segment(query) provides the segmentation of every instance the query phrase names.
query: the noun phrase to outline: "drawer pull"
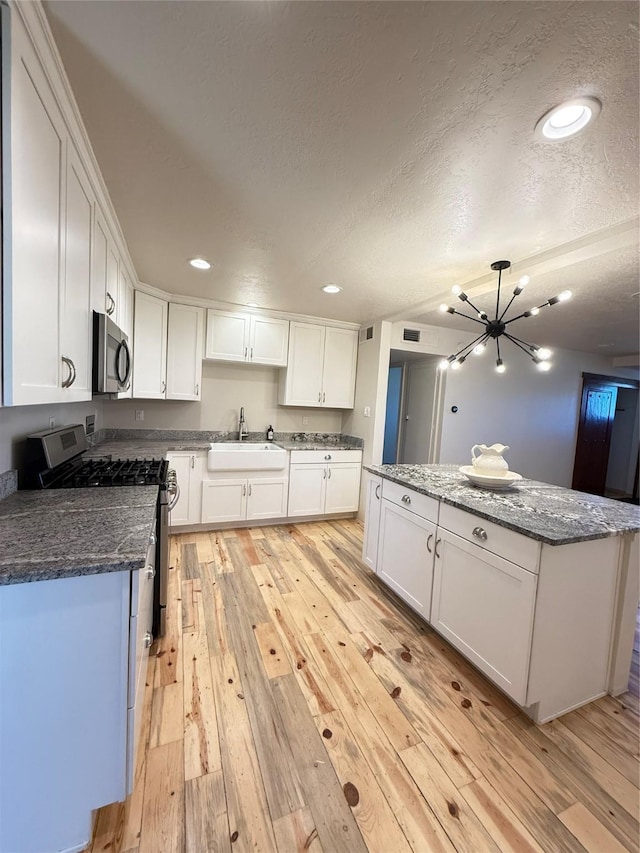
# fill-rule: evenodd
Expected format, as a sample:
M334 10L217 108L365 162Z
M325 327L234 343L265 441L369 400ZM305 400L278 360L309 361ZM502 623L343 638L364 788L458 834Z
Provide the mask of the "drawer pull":
M147 566L145 571L146 577L147 580L151 580L155 577L156 571L154 566L148 565L150 566Z
M427 539L426 547L429 554L433 553L431 547L430 548L430 543L433 537L433 534L429 534L428 538Z
M442 541L441 538L437 538L435 542L434 551L435 549L435 557L439 559L440 555L438 551L438 546L441 541Z
M482 541L486 541L488 537L486 532L483 528L479 527L475 527L472 532L472 535L476 537Z
M411 497L407 494L406 494L402 496L401 501L406 504L411 504Z
M144 648L148 649L149 648L150 648L153 642L153 637L152 633L148 631L148 632L145 633L144 638Z

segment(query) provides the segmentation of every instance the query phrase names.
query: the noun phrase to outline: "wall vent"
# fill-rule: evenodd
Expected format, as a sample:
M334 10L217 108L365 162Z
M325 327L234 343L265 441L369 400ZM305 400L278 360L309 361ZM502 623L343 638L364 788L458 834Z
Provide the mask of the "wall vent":
M403 328L403 340L406 341L416 343L420 343L421 331L415 329Z
M360 329L359 336L359 342L364 343L365 341L372 340L374 336L374 329L373 325L368 327L364 327Z

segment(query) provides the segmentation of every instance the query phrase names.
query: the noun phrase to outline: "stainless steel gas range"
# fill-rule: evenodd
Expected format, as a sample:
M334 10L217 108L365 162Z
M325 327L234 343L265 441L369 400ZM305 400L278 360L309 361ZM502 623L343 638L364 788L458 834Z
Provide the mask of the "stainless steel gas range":
M163 636L166 632L166 615L168 580L168 514L179 495L175 471L169 469L168 461L161 459L115 459L111 456L100 458L85 458L88 447L83 426L78 424L32 434L27 438L20 487L37 489L113 487L124 486L158 486L158 498L156 514L156 544L153 637Z

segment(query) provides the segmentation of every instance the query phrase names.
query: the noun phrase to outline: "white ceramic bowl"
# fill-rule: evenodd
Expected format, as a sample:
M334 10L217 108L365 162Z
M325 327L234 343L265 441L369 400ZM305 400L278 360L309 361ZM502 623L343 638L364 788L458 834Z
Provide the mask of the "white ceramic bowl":
M521 475L515 472L509 471L499 472L483 473L472 466L462 466L458 470L469 479L474 484L485 488L497 490L512 488L514 484L523 479Z

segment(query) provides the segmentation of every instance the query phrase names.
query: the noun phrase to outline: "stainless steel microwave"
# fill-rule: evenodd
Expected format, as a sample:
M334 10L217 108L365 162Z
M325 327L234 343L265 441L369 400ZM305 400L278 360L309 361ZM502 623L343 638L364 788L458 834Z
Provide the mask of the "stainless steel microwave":
M127 335L105 314L93 311L93 393L118 393L128 390L131 381L132 359Z

